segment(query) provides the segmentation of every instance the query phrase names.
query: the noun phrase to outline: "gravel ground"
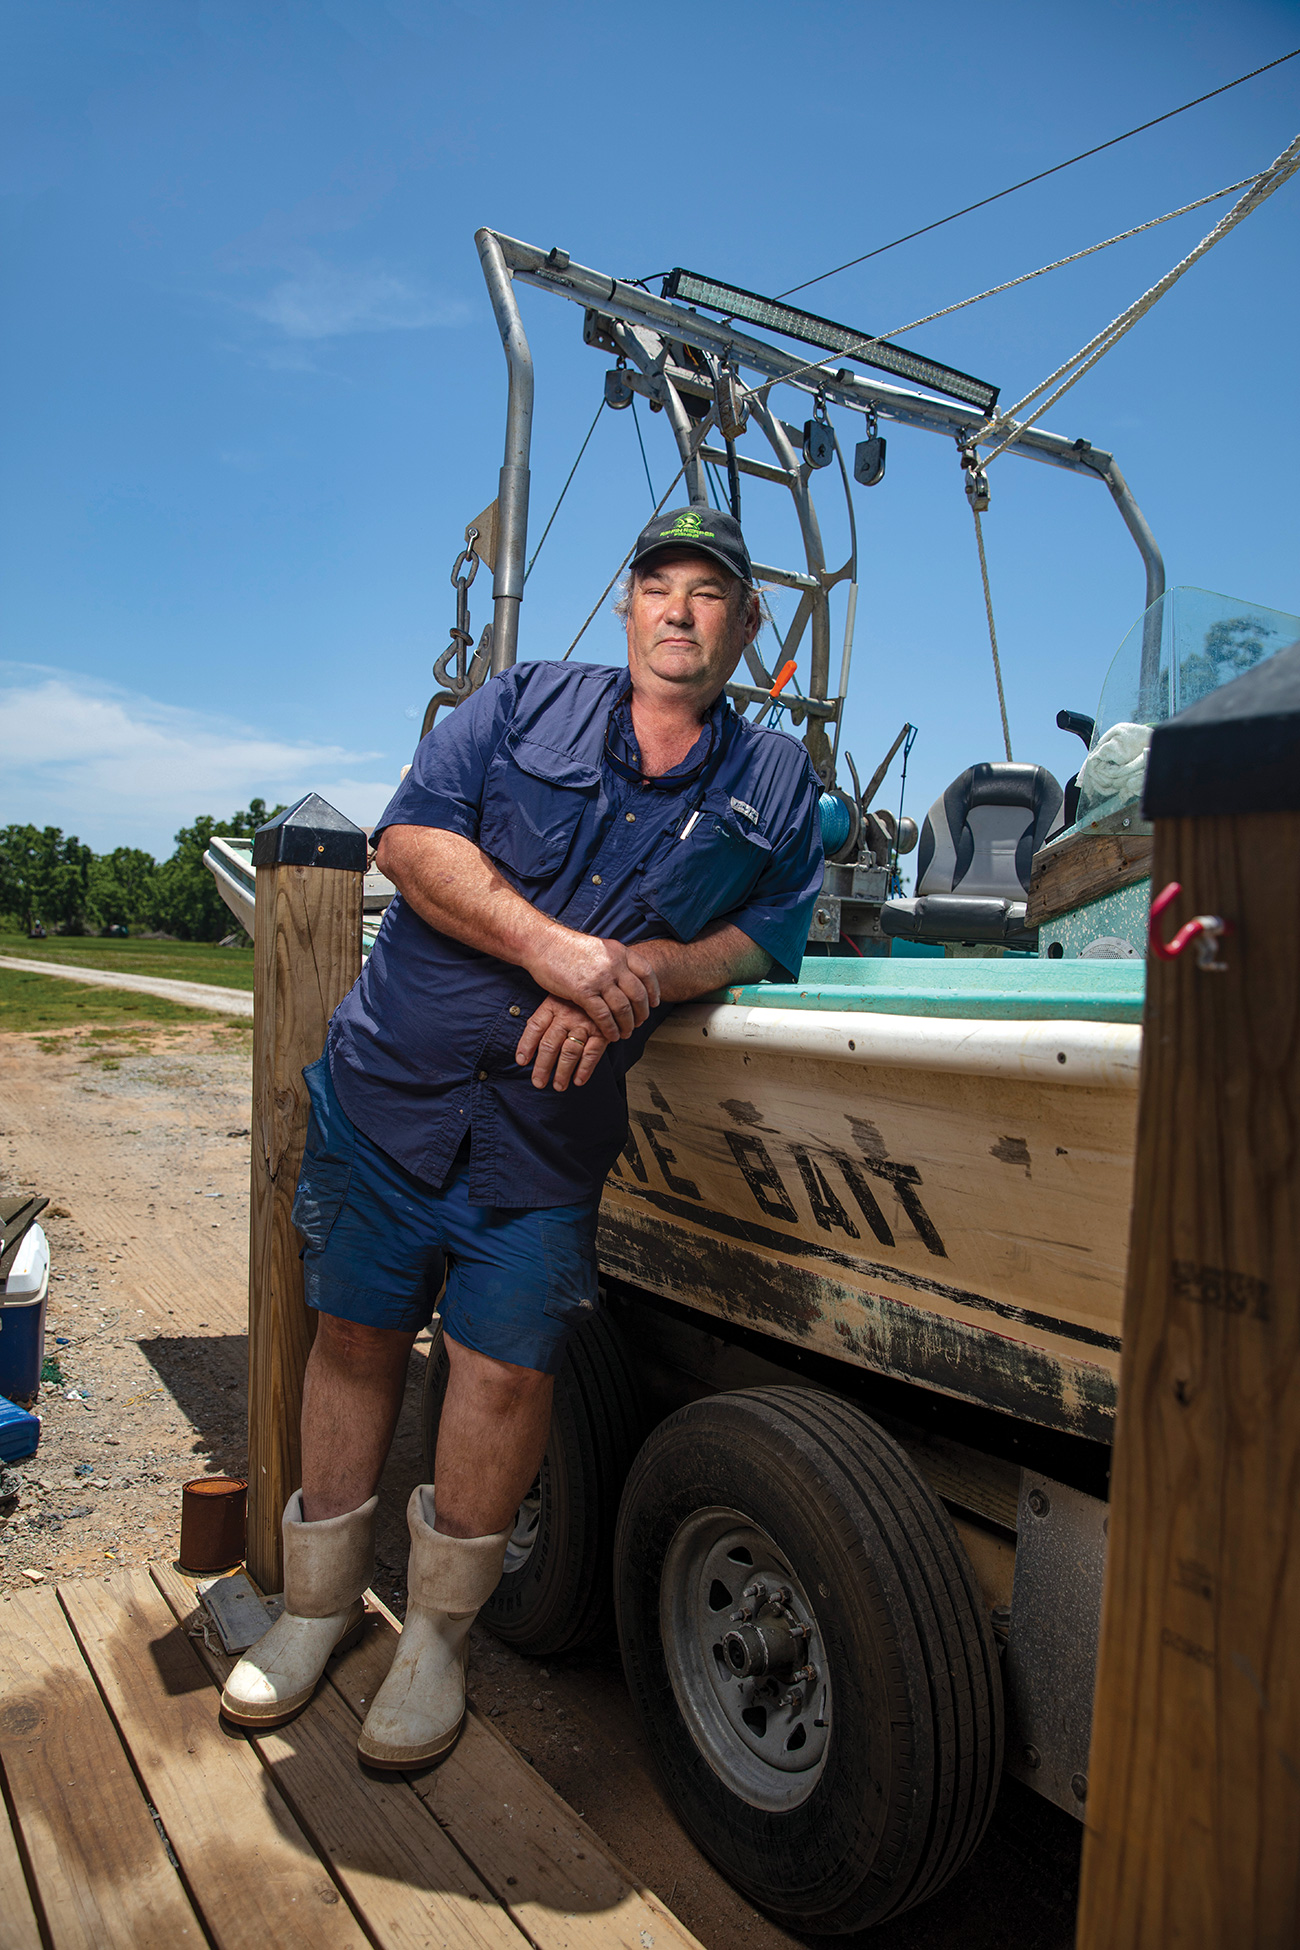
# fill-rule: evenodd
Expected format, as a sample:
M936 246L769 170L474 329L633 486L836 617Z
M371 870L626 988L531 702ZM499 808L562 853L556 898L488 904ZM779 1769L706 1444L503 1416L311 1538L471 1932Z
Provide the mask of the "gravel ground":
M246 1463L246 1315L250 1038L246 1027L201 1027L0 1037L0 1187L45 1192L53 1269L45 1344L61 1375L41 1388L42 1439L36 1457L0 1475L0 1613L11 1589L175 1559L183 1482L197 1475L243 1471ZM546 1665L514 1654L476 1627L470 1689L477 1704L612 1848L712 1950L775 1950L801 1942L742 1901L682 1833L653 1775L611 1641ZM1079 1826L1011 1781L1006 1783L987 1838L969 1867L932 1903L869 1936L870 1950L1067 1950L1072 1943ZM419 1406L426 1355L417 1343L399 1429L382 1485L376 1589L400 1616L405 1608L405 1502L423 1475Z

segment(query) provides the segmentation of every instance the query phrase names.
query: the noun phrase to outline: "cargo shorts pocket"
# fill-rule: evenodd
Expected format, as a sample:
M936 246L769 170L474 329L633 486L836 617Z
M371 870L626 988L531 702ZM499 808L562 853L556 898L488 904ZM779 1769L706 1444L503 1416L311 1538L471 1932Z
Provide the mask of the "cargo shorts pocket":
M290 1217L309 1252L322 1252L346 1200L352 1176L357 1131L336 1100L329 1078L328 1057L324 1055L302 1072L309 1091L310 1108L305 1148Z
M599 1305L599 1281L595 1249L596 1207L575 1212L545 1212L538 1216L538 1231L546 1274L545 1314L574 1328L593 1315Z

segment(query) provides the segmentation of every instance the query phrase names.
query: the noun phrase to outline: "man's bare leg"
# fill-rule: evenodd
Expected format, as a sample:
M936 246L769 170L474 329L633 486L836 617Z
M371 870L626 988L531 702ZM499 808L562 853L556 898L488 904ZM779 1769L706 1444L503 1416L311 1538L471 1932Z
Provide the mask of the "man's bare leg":
M456 1538L482 1538L512 1527L517 1510L537 1474L549 1435L554 1377L535 1370L498 1361L445 1336L451 1371L439 1426L435 1475L436 1531Z
M414 1333L369 1327L321 1313L305 1373L302 1412L303 1516L308 1524L355 1511L374 1494L390 1448L400 1409Z

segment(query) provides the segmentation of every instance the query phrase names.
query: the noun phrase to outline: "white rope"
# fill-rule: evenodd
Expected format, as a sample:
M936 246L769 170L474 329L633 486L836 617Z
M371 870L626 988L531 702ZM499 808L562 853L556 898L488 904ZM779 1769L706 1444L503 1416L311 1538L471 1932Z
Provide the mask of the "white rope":
M975 526L995 677L1007 762L1013 762L1012 746L996 632L980 513L972 500L972 510Z
M1263 177L1253 176L1223 188L1092 245L883 333L866 337L834 356L838 359L858 356L884 340L895 340L923 326L1089 256L1120 242L1125 241L1242 189L1264 181ZM755 395L777 384L818 371L829 373L828 356L824 356L746 390L749 396Z
M1042 276L1195 210L1258 181L1258 177L1251 177L1197 199L1190 203L1059 259L920 318L880 336L895 339L926 324Z
M985 468L1011 446L1112 348L1196 262L1300 169L1300 136L1296 137L1200 243L1144 294L1013 407L1002 412L974 438L982 445L1000 441L982 463ZM1063 379L1063 383L1024 420L1018 418L1025 408Z

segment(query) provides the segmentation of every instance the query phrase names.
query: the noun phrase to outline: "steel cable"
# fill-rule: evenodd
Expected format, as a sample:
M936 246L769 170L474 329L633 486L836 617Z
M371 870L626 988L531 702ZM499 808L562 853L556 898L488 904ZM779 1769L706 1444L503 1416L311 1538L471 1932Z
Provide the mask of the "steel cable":
M1239 190L1260 184L1269 175L1267 171L1223 188L1101 241L883 333L864 338L835 355L838 359L861 356L881 341L893 341L920 327L1089 256L1120 242L1125 241ZM828 368L827 354L746 391L746 397L757 395L772 386Z
M1299 47L1272 61L1126 132L944 217L778 294L782 298L815 285L912 240L1062 171L1206 102L1300 55Z
M525 584L536 562L587 447L606 403L602 396L595 415L541 536L526 569L524 579Z
M673 489L686 473L687 469L696 458L706 433L716 416L716 406L711 408L697 426L691 438L690 452L653 509L651 519L661 511ZM602 605L630 560L636 546L635 541L625 555L598 598L575 637L564 653L561 661L567 661L598 613Z

